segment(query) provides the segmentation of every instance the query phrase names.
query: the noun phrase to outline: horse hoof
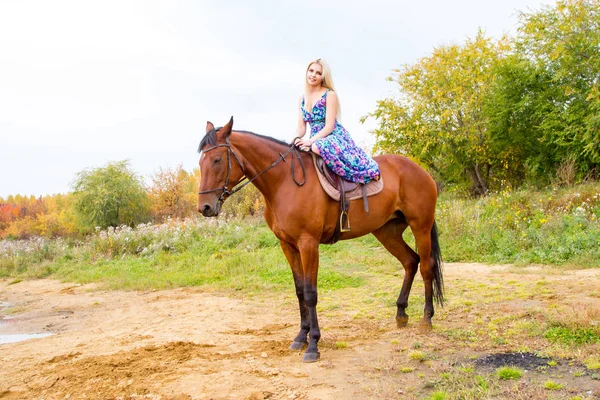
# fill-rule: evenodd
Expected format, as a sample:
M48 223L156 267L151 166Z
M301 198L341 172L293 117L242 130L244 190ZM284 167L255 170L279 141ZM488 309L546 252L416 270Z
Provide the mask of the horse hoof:
M432 331L432 325L430 321L421 321L418 325L418 331L420 334L424 334L428 333Z
M403 328L407 326L408 320L408 316L403 316L399 317L396 317L396 320L397 328Z
M293 341L289 348L292 350L301 350L308 345L307 344L306 342L301 342Z
M312 363L317 361L320 357L320 353L318 352L314 353L305 353L303 357L302 362L307 363Z

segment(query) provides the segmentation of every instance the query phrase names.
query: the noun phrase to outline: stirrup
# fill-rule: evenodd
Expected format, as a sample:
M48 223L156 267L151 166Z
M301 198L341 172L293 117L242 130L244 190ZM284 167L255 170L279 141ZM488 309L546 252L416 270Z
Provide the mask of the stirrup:
M340 232L348 232L351 230L350 223L347 212L346 211L342 211L340 215ZM344 216L346 217L347 227L344 226L343 222Z

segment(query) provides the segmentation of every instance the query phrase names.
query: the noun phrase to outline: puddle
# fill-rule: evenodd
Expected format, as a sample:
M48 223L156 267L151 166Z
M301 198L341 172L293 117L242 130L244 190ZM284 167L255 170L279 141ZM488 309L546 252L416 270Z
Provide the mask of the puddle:
M31 339L41 338L46 337L52 335L52 333L38 333L36 334L16 334L4 335L0 335L0 345L3 344L14 343L23 341Z
M36 333L32 334L6 334L4 335L0 334L0 345L5 344L11 343L15 343L32 339L43 338L51 335L54 333ZM22 319L10 316L6 316L0 315L0 327L7 325L19 323ZM9 308L10 304L6 302L0 301L0 312L3 312ZM59 310L59 314L61 313Z
M10 316L4 316L0 314L0 326L11 324L13 324L17 322L19 322L19 320ZM3 313L5 311L10 307L10 304L6 302L0 301L0 313Z
M2 319L0 319L0 326L12 324L14 324L21 321L18 319L9 317L5 317Z

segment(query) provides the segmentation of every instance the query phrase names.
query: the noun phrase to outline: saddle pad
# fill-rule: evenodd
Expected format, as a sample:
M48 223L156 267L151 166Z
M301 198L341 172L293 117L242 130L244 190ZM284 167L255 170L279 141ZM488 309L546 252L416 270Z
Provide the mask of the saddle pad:
M317 175L322 187L329 196L336 201L340 201L340 191L335 188L317 167L317 157L314 153L310 153L313 159L313 163L317 172ZM383 189L383 179L382 177L377 181L373 180L366 184L365 189L366 189L367 197L380 193ZM346 193L347 200L353 200L362 198L362 185L358 185L354 190Z

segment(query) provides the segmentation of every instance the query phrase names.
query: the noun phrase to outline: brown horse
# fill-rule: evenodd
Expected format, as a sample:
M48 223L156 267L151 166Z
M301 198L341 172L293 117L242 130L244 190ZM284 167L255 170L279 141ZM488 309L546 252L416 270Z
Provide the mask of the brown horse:
M339 213L339 204L328 196L319 183L310 155L298 152L294 146L271 138L243 131L232 131L233 117L225 126L217 129L208 121L205 136L199 145L201 179L197 209L206 217L218 216L224 199L241 188L237 184L246 179L257 187L265 199L265 218L270 228L280 241L281 247L291 267L300 309L300 331L289 348L296 350L308 345L303 358L303 362L314 362L319 358L318 343L320 336L316 310L317 300L317 279L319 264L319 244L329 242L335 231ZM340 239L350 239L373 233L388 251L398 259L405 269L404 281L397 302L397 327L407 326L408 318L406 311L410 290L419 265L425 288L425 306L420 328L431 329L431 319L434 314L433 299L443 305L443 282L440 253L434 216L437 196L436 184L430 175L409 159L394 154L374 157L380 168L385 187L382 192L369 198L369 213L365 211L362 200L351 202L349 213L352 223L351 231L342 233ZM417 253L403 241L402 234L407 227L411 228L416 241Z

